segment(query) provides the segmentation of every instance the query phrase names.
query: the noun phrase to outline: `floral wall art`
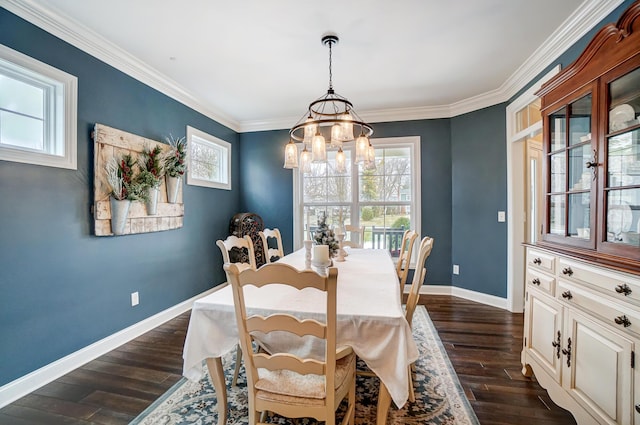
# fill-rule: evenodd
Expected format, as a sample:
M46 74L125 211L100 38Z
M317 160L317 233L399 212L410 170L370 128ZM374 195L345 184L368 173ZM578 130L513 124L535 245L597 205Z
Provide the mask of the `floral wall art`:
M184 139L168 139L169 144L142 137L100 124L96 124L93 132L94 148L94 231L96 236L124 235L169 230L179 228L183 226L184 207L182 193L185 148Z

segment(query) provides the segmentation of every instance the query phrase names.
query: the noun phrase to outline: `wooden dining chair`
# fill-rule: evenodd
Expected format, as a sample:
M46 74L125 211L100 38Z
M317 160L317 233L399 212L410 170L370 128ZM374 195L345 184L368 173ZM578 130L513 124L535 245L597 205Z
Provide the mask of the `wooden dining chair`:
M264 230L259 232L261 238L263 243L265 257L266 263L274 262L283 257L284 253L281 236L280 232L278 228L271 229L265 228ZM270 248L269 241L271 240L275 240L276 248Z
M350 347L336 349L336 322L337 268L329 268L327 277L310 270L300 271L289 265L277 262L265 265L257 270L241 270L234 264L226 264L225 269L230 280L233 292L236 316L247 375L249 414L249 425L263 424L259 418L259 413L271 412L289 418L312 417L329 425L335 425L335 411L344 398L348 398L347 410L341 424L353 425L355 416L355 355ZM268 292L272 284L286 285L299 290L308 289L326 292L325 320L301 319L290 314L279 312L248 316L243 288L252 285ZM324 341L324 359L300 357L288 351L273 351L279 349L271 347L270 354L254 348L254 333L267 334L272 332L285 332L300 337L296 340L301 343L301 338L311 336Z
M426 275L426 268L424 265L432 250L434 241L431 237L426 236L420 241L418 256L410 289L405 307L405 317L409 325L412 326L412 320L420 295L420 290L424 282ZM413 365L410 366L408 371L409 377L409 401L415 402L415 395L413 385L413 378L412 374L413 370Z
M246 235L241 239L236 236L232 235L223 240L218 240L216 243L221 251L223 259L223 264L236 263L241 270L249 268L256 269L256 264L253 244L250 236ZM239 344L236 349L236 358L234 374L231 385L236 386L240 368L242 361L242 352ZM227 281L229 280L227 274Z
M396 264L396 270L400 284L400 295L403 296L406 282L409 270L414 242L418 238L418 234L414 231L409 229L404 232L400 247L399 257Z
M414 312L418 302L420 289L424 282L426 275L426 269L423 265L429 256L433 247L433 238L429 237L424 237L420 243L418 256L409 294L405 308L405 319L411 327ZM415 402L415 394L413 386L413 364L408 367L409 399L410 402ZM356 373L362 376L376 376L374 372L367 368L362 370L358 369Z
M343 241L343 246L348 246L354 248L363 248L364 244L364 234L365 226L344 225L344 229L349 235L349 239Z
M223 240L218 240L216 243L220 249L222 254L224 264L228 263L243 264L240 268L251 268L255 269L256 265L254 247L251 238L247 235L241 238L232 235Z

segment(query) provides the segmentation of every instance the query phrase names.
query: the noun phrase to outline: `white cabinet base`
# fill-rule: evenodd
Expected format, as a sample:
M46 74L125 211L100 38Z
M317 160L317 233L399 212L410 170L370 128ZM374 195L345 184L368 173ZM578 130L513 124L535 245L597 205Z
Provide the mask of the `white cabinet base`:
M565 389L549 375L545 371L536 361L532 359L524 352L522 356L523 370L523 374L530 377L532 371L537 381L548 393L551 399L559 406L571 412L575 419L578 425L602 425L592 416L577 402L573 399Z
M527 247L527 286L525 294L525 307L522 360L524 375L530 376L532 371L542 387L546 389L554 402L572 413L579 425L640 425L640 389L637 384L640 379L634 365L635 349L640 343L640 295L634 291L640 287L640 278L636 275L625 274L534 247Z

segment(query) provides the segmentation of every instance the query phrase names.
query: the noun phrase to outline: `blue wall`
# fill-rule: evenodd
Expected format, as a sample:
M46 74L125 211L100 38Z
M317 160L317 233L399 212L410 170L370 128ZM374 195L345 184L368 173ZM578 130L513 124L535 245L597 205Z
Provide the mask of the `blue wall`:
M78 170L69 170L0 161L0 323L0 386L204 291L225 280L219 251L213 241L226 235L230 217L240 209L239 182L239 155L233 155L233 192L184 185L184 228L163 232L115 237L92 237L93 143L89 135L95 123L101 123L156 140L163 140L167 135L183 136L190 125L232 143L233 149L238 147L238 135L233 131L173 100L0 8L0 43L78 77ZM130 292L140 292L140 306L130 307Z
M460 275L452 275L452 282L454 286L500 297L506 298L506 279L507 229L506 222L497 222L497 214L499 210L506 211L506 122L505 105L498 105L452 118L451 133L452 156L453 160L452 173L453 190L452 195L452 262L460 266Z
M293 248L293 179L291 170L283 168L284 148L289 139L288 131L284 130L244 133L240 134L240 155L242 159L241 181L240 190L242 211L258 213L262 218L266 228L279 228L283 241L283 248L285 253L290 253Z

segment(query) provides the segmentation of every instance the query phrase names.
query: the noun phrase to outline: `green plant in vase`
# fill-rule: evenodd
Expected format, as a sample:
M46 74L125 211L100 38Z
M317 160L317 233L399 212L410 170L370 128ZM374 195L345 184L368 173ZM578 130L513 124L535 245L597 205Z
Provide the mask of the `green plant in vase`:
M186 164L187 146L185 136L175 140L172 135L166 139L171 148L170 150L166 155L164 159L167 193L167 198L169 203L176 203L180 186L181 186L182 179L186 171Z
M119 158L113 157L105 164L105 170L106 182L110 190L110 200L111 222L112 232L116 235L124 234L127 219L131 201L135 201L146 200L145 187L137 179L135 173L136 161L130 154L126 154Z
M314 234L314 241L316 245L328 245L331 258L337 255L339 248L339 242L336 237L333 230L329 228L326 222L326 213L318 221L318 227Z
M165 172L164 160L161 147L157 146L151 150L146 145L139 158L138 163L140 172L136 179L139 183L145 187L146 197L147 198L145 203L148 215L155 215L157 212L157 207L159 188L161 186Z

